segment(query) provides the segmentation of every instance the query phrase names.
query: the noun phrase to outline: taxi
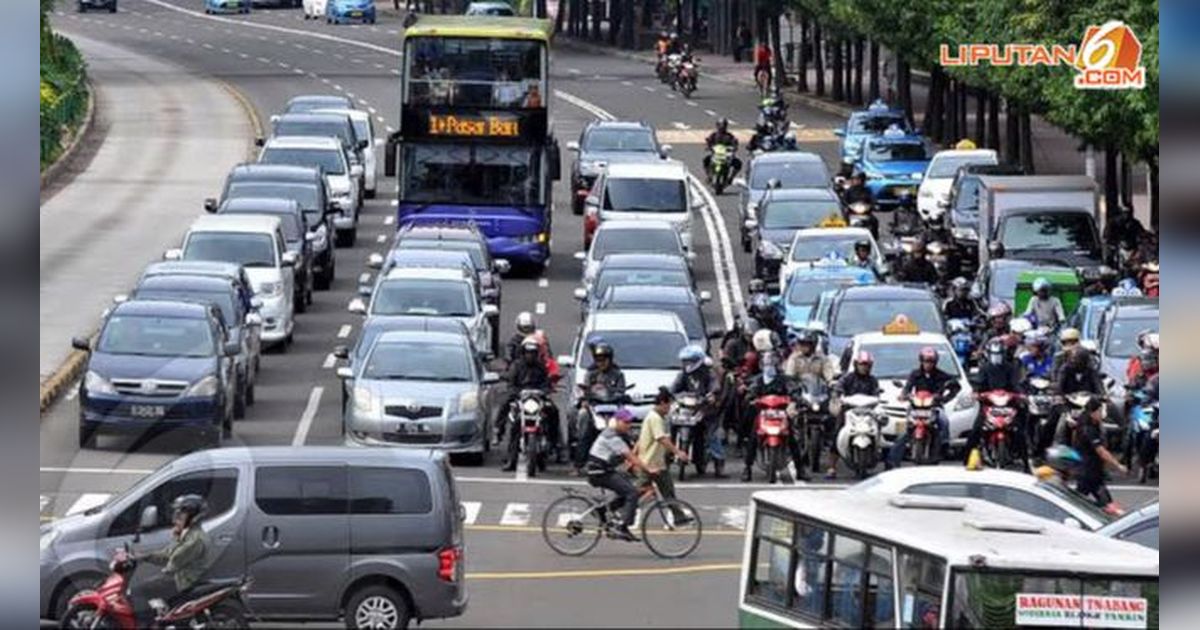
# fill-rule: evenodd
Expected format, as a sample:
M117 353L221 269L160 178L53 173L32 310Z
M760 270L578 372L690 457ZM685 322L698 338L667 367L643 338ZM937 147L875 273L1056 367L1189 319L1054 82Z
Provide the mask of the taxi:
M853 266L839 256L831 256L817 262L810 267L798 267L788 279L779 295L772 298L780 312L785 325L791 328L800 328L807 327L823 294L846 286L876 284L879 280L872 270L857 266Z
M848 163L856 163L860 160L864 142L869 138L877 136L890 127L897 126L906 131L910 129L903 109L889 107L883 100L876 100L869 105L867 109L851 113L843 128L834 130L834 134L842 139L840 151L842 161Z
M859 164L866 178L866 186L871 193L877 207L893 207L898 204L902 194L908 194L915 198L917 191L931 158L931 145L926 137L905 130L894 124L880 135L865 141Z
M777 279L767 278L768 284L782 289L797 269L811 267L818 262L831 256L847 260L854 258L854 245L860 241L867 241L871 247L871 256L874 266L874 271L881 276L885 276L889 269L880 248L869 229L858 227L845 227L844 219L839 227L835 221L841 217L830 217L829 222L818 227L798 230L787 248L778 254L782 258Z
M950 443L952 447L964 447L979 409L979 405L967 376L946 336L939 332L921 331L914 322L900 314L878 332L862 333L854 336L850 346L850 357L867 350L874 358L873 375L878 379L881 389L881 406L889 421L882 429L883 442L891 443L906 430L908 404L898 400L908 376L917 366L920 348L933 347L938 353L938 368L960 380L961 392L944 408L949 424Z

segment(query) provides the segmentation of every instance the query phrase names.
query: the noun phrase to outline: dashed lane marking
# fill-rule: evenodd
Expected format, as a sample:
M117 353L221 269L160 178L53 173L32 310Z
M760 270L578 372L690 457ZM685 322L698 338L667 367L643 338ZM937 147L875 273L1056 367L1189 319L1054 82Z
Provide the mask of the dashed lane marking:
M656 91L656 89L650 86L644 86L641 88L645 91L652 93Z
M353 327L349 324L343 324L339 329L336 337L345 339L344 338L348 337Z
M385 217L384 218L384 224L386 225L390 225L394 224L395 220L395 216L393 215L389 215Z
M371 273L363 272L365 273L360 274L359 279L360 284L368 284L371 278Z
M481 509L483 503L472 501L465 501L461 503L464 510L464 514L463 523L466 525L474 525Z
M379 234L377 238L377 243L382 244L387 242L387 235L383 234Z
M684 123L675 121L671 123L673 127L679 130L685 131L691 129L691 127Z
M746 525L746 520L747 516L746 509L742 508L727 507L722 510L720 518L720 524L726 527L733 529L744 530Z
M538 283L537 283L539 288L547 288L549 284L549 282L548 278L538 278Z
M326 355L324 360L322 364L322 369L332 369L336 365L337 359L333 352Z
M304 444L319 406L320 400L325 389L321 386L316 386L312 390L296 431L292 444L294 446L300 446Z
M546 302L537 302L535 305L535 313L539 315L544 315L546 312Z
M500 521L500 526L524 526L528 524L530 519L530 509L528 504L524 503L508 503L505 508L503 515Z

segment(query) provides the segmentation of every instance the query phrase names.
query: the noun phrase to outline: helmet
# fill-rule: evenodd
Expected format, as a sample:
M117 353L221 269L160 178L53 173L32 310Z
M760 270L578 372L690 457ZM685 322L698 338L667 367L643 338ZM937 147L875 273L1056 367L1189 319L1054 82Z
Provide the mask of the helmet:
M868 366L873 365L874 359L870 352L863 350L855 354L853 362L855 366L864 364Z
M773 332L767 329L760 329L754 333L752 340L752 344L756 351L761 352L759 353L773 350L775 346L775 341Z
M1136 291L1140 292L1136 280L1132 278L1124 278L1118 282L1116 289L1122 289L1126 291Z
M1011 320L1009 327L1011 332L1017 335L1022 335L1034 329L1032 322L1026 317L1018 317Z
M1007 317L1011 315L1011 307L1005 302L1001 301L989 307L988 314L989 319L993 319L1001 317Z
M960 276L953 279L950 284L952 289L957 292L958 291L969 290L970 282L964 277Z
M208 506L206 500L201 496L197 494L185 494L177 497L172 503L172 511L173 517L183 514L187 515L189 524L201 517L207 512Z
M862 170L856 169L851 175L851 179L865 179L865 174Z
M871 245L869 241L865 239L860 239L854 242L854 248L856 251L860 249L865 249L869 251L871 249Z
M532 334L536 328L536 323L532 314L526 310L518 314L515 321L515 325L518 332L527 335Z
M728 130L729 121L728 119L723 117L716 121L716 129L722 132Z
M954 149L959 150L972 150L977 148L976 144L972 140L965 138L958 142L954 145Z
M611 345L603 341L598 341L592 347L592 353L593 357L597 358L604 356L611 358L613 357L613 349Z
M1156 352L1159 350L1159 333L1148 331L1144 331L1138 334L1137 340L1138 346L1144 350Z
M1024 342L1026 346L1033 347L1044 347L1048 341L1044 334L1036 330L1032 330L1024 333Z
M817 337L815 333L810 330L804 329L795 332L795 336L792 342L796 344L803 343L815 345L817 341Z
M1032 288L1034 292L1040 292L1043 290L1048 290L1052 287L1049 282L1046 278L1042 277L1037 277L1032 284Z
M527 335L522 339L521 346L522 353L536 353L540 352L540 344L538 339L533 335Z
M702 364L706 356L703 348L696 344L689 344L680 350L678 354L678 358L681 363L690 370L695 368Z
M1080 469L1083 464L1083 460L1079 452L1070 446L1062 445L1055 445L1046 450L1045 464L1057 471L1070 474Z
M935 362L938 360L938 352L933 346L925 346L919 350L919 361L926 361L931 360Z
M1080 341L1081 337L1080 331L1077 328L1069 327L1062 330L1059 335L1059 341L1062 343L1075 343Z
M754 278L749 281L748 286L748 291L751 293L761 293L766 290L766 286L764 281L760 278Z

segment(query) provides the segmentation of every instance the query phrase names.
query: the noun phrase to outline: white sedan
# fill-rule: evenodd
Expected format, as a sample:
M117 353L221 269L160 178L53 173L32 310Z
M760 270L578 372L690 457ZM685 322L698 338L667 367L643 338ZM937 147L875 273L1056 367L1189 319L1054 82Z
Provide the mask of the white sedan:
M304 19L315 19L319 20L324 19L326 14L327 0L303 0L302 5Z
M970 470L960 466L901 467L880 474L853 485L850 489L871 492L977 498L1004 506L1039 517L1094 531L1113 521L1114 517L1106 513L1086 499L1054 482L1044 482L1029 474L992 469Z

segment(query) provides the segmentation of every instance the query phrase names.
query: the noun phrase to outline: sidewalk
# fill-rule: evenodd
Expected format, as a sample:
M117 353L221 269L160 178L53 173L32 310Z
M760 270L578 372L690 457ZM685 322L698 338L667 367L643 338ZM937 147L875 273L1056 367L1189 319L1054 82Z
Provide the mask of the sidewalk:
M202 212L202 200L216 191L230 167L247 157L252 136L251 125L243 108L219 83L191 74L184 69L71 33L86 58L95 92L97 134L88 141L98 143L90 164L40 206L40 381L43 385L72 355L70 337L95 333L99 316L115 294L128 292L146 263L159 259L163 250L176 245L191 221Z

